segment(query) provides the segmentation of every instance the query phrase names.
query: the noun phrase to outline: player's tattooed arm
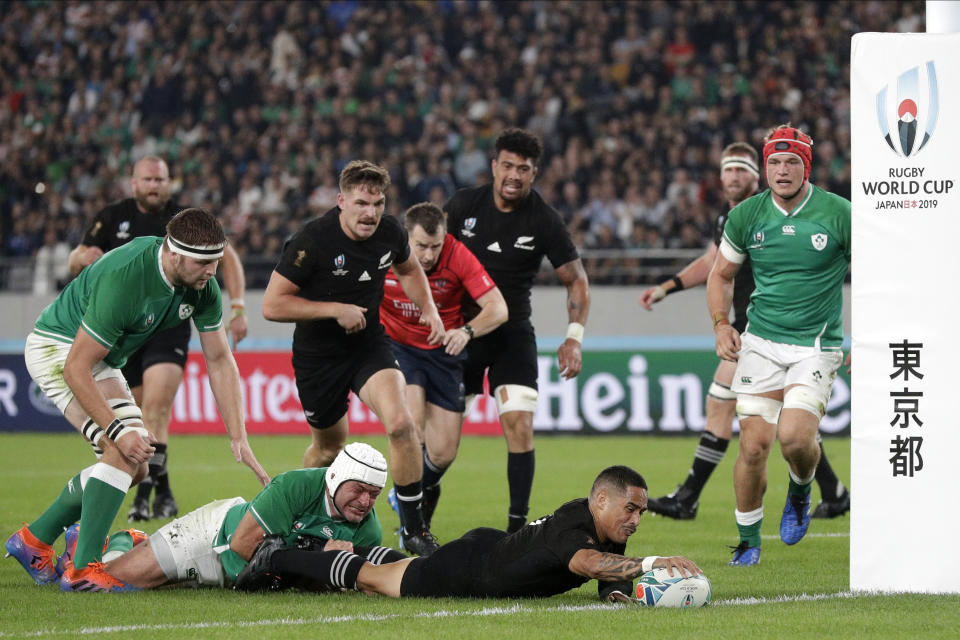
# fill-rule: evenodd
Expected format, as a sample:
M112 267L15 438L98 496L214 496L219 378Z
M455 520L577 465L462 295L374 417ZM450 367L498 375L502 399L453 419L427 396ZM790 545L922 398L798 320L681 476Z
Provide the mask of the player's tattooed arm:
M699 575L703 573L694 562L682 556L652 556L648 558L651 562L645 571L643 566L645 558L633 558L611 553L607 553L589 549L581 549L574 554L568 565L571 572L589 578L610 582L632 580L641 575L651 568L667 568L671 575L678 575L684 577L691 575Z
M581 549L574 554L568 565L571 572L588 578L611 582L616 581L632 580L643 573L642 564L642 558L632 558L617 554L602 552L590 549Z
M578 258L556 268L556 272L559 279L566 287L568 295L567 300L568 322L576 322L585 325L588 317L590 305L589 282L581 260Z

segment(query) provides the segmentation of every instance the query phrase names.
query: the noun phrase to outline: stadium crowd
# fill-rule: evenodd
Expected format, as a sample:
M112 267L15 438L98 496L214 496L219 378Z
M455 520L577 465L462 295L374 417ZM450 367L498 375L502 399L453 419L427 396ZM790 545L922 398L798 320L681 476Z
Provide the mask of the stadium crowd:
M387 201L392 214L425 199L442 205L455 189L488 180L491 141L505 126L525 126L541 134L546 147L536 187L563 214L580 248L700 248L710 241L715 213L724 207L716 169L723 146L740 139L758 146L768 127L788 120L810 132L815 142L813 182L839 195L850 196L849 55L851 34L861 31L923 31L923 2L558 2L416 1L388 3L339 0L330 2L9 2L0 17L0 256L40 256L51 262L79 243L85 225L105 204L126 196L133 161L149 153L163 156L171 166L176 202L218 212L244 261L268 263L261 279L254 269L248 285L262 288L287 235L336 203L338 173L352 158L370 159L390 169L393 182ZM604 263L587 261L592 281L607 282Z

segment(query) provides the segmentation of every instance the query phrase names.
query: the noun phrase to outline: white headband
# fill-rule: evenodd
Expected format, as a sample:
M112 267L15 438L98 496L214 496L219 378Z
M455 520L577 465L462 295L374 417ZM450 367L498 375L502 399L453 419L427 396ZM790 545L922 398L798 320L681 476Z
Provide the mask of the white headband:
M222 243L210 245L189 245L178 240L167 234L167 244L169 249L173 252L192 258L200 260L213 260L222 258L226 243Z
M721 161L721 171L728 167L742 168L748 171L756 177L759 178L759 170L755 162L748 157L742 156L728 156Z

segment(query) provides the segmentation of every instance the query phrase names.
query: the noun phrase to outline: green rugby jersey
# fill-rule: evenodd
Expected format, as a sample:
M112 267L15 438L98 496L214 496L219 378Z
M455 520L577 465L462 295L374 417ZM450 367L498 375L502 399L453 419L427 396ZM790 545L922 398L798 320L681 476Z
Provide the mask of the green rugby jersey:
M233 534L245 513L249 512L268 535L281 535L288 544L293 544L299 535L307 535L325 539L350 541L356 546L374 546L382 544L382 529L374 508L360 523L351 523L345 520L333 518L326 507L325 467L292 470L276 476L252 501L232 507L226 515L213 545L217 549L225 549L219 557L227 578L232 582L247 563L244 559L228 548Z
M103 362L114 368L122 368L130 355L134 353L157 331L175 326L191 317L199 332L213 331L222 327L222 304L220 290L215 279L210 279L202 290L171 285L162 270L160 260L163 238L145 235L107 253L80 273L40 315L35 325L36 334L71 344L80 327L97 342L110 350Z
M772 341L802 346L818 346L825 349L838 349L842 342L842 286L851 258L851 206L850 201L812 185L803 201L790 214L776 204L769 189L746 200L731 211L725 228L721 250L727 259L738 262L747 254L753 267L756 288L751 297L747 312L749 333Z

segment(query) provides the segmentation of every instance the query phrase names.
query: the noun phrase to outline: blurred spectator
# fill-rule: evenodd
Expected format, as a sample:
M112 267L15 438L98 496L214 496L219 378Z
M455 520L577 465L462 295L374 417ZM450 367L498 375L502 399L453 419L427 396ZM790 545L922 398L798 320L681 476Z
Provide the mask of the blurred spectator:
M350 160L361 157L386 165L394 178L390 212L489 179L489 144L505 126L529 126L542 134L545 147L538 183L545 197L561 211L579 242L607 243L604 227L628 247L706 243L716 211L715 156L724 145L739 139L758 146L767 127L788 120L813 132L817 160L813 181L838 194L850 196L849 61L851 34L862 31L923 31L924 4L920 2L626 2L517 3L400 1L386 4L362 0L317 4L305 2L49 3L14 0L0 12L0 228L3 256L32 256L49 226L68 231L107 202L121 198L132 161L161 152L177 165L181 204L212 207L235 231L239 251L274 261L276 239L336 204L336 173ZM683 198L694 204L685 211L667 212ZM579 234L580 223L589 224L590 234Z
M37 250L34 270L33 295L46 295L59 291L70 278L69 263L70 245L60 239L56 227L48 226L45 231L43 245Z

